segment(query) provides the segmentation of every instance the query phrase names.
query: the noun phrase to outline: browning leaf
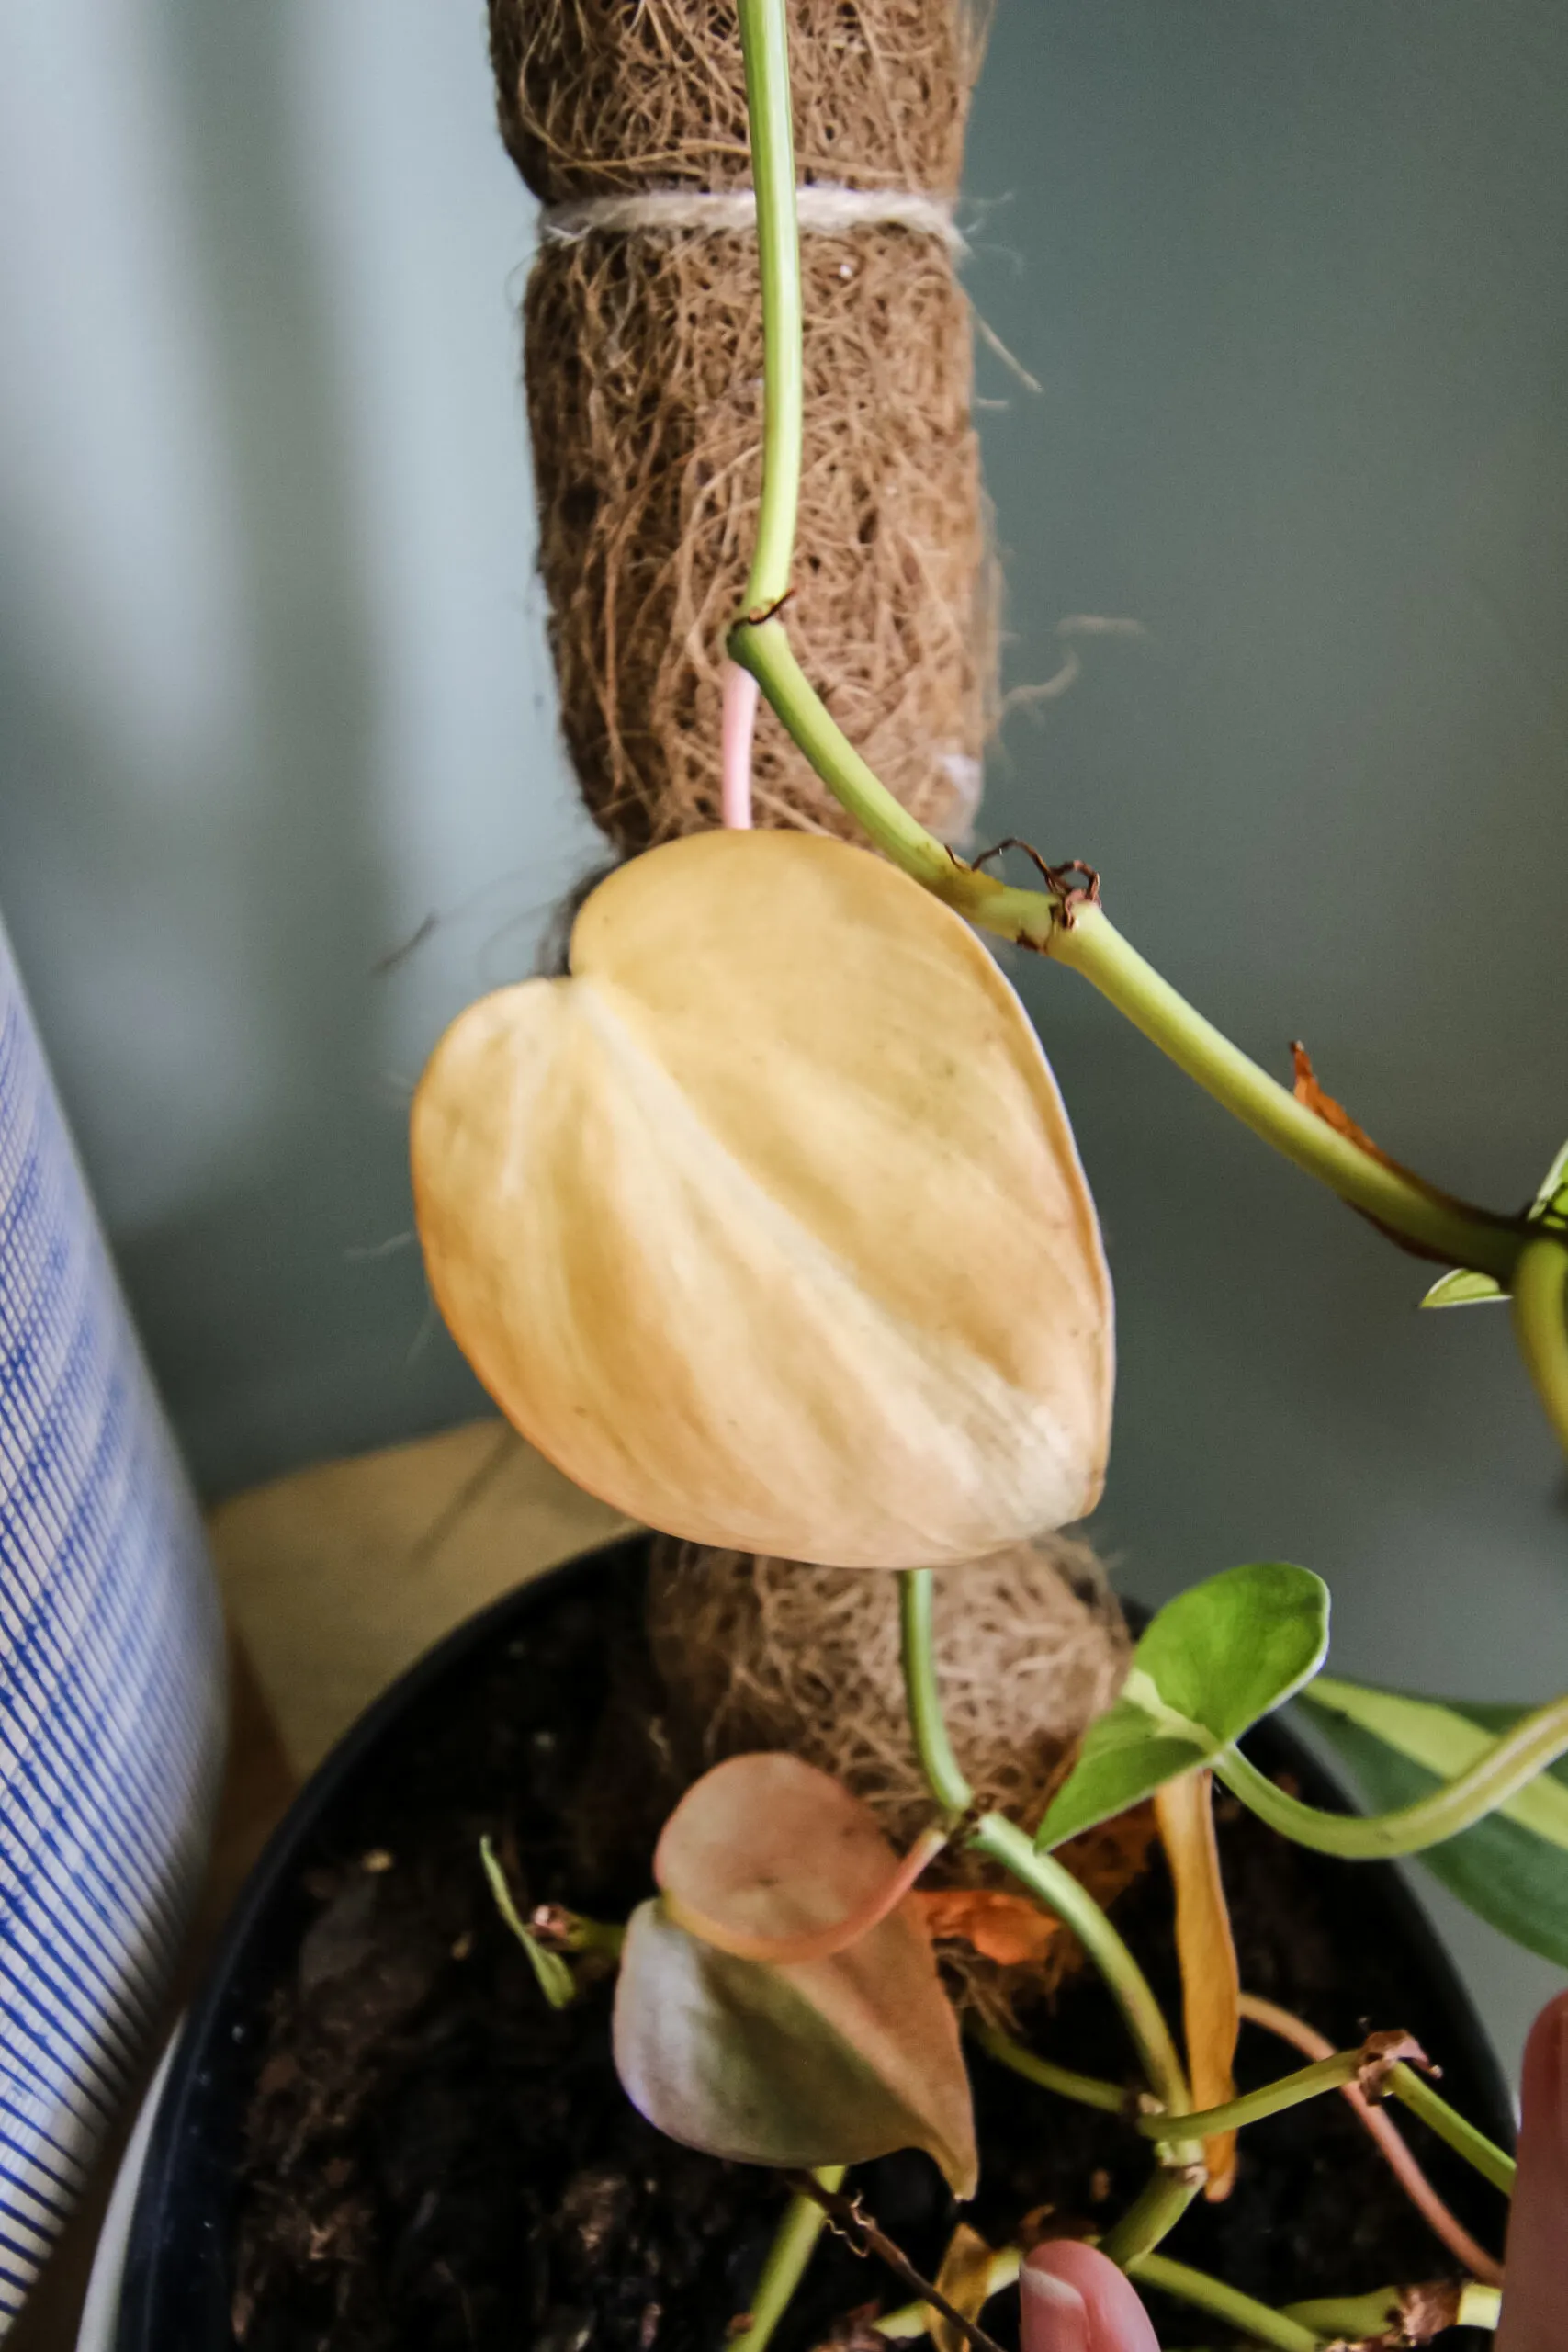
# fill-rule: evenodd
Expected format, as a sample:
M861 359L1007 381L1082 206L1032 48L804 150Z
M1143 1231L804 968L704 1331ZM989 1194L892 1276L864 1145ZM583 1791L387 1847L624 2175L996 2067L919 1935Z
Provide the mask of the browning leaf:
M787 1755L734 1758L696 1783L668 1823L654 1864L665 1898L643 1905L629 1925L616 1994L614 2048L622 2082L638 2109L671 2137L724 2157L796 2169L863 2162L909 2145L927 2149L961 2199L973 2194L977 2169L973 2115L955 2017L941 1987L928 1932L907 1899L886 1911L883 1899L901 1867L869 1811L829 1776ZM789 1963L747 1958L692 1932L675 1915L675 1906L732 1936L813 1942L859 1911L883 1909L874 1925L845 1947Z
M1340 1102L1321 1086L1306 1046L1299 1040L1292 1040L1294 1098L1372 1159L1404 1178L1430 1198L1480 1217L1485 1213L1437 1186L1380 1148ZM1402 1250L1419 1259L1448 1265L1447 1253L1416 1241L1358 1208L1357 1213Z
M905 1898L922 1870L946 1842L942 1830L928 1831L900 1862L869 1811L830 1775L785 1752L739 1755L708 1770L687 1792L666 1825L654 1857L654 1875L676 1923L734 1956L782 1965L829 1958L870 1931Z
M1022 1896L998 1890L955 1887L915 1890L909 1898L934 1940L963 1940L980 1955L1003 1967L1042 1962L1061 1933L1061 1923Z
M1182 1984L1185 2038L1194 2105L1200 2109L1221 2105L1235 2097L1234 2064L1240 2022L1238 1966L1221 1877L1213 1812L1212 1774L1205 1769L1168 1782L1155 1794L1156 1810L1175 1889L1177 1940ZM1208 2200L1220 2201L1228 2197L1235 2184L1237 2134L1234 2132L1217 2134L1204 2143Z
M1296 1100L1324 1120L1325 1124L1381 1164L1422 1182L1382 1148L1338 1102L1320 1085L1308 1050L1301 1040L1291 1041L1293 1074L1292 1091Z

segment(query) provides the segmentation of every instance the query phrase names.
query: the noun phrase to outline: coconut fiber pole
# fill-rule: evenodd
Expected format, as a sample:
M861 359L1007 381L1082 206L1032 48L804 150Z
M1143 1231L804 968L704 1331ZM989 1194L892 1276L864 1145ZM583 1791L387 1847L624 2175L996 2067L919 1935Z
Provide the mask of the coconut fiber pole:
M703 0L491 0L491 43L504 142L545 210L524 306L526 390L540 512L540 552L565 737L587 805L617 850L629 851L719 822L722 638L739 604L754 536L761 472L762 345L742 58L735 7ZM839 720L902 801L937 832L958 839L974 817L994 665L995 631L971 395L971 320L953 272L958 243L953 224L969 94L981 47L964 0L796 0L792 12L795 119L804 244L807 426L791 637ZM753 775L756 821L844 833L853 828L768 713L762 714Z
M492 48L505 144L545 209L524 308L526 388L562 727L586 803L617 850L627 853L720 823L723 639L741 603L756 534L762 440L762 323L742 56L735 0L490 0ZM992 578L971 414L971 319L956 281L953 215L978 39L964 0L792 0L790 20L805 304L805 448L790 627L793 644L840 722L908 808L956 840L974 818L995 660ZM904 1844L930 1822L930 1798L908 1736L893 1578L662 1541L649 1566L648 1633L660 1683L661 1758L685 1783L724 1755L777 1746L837 1774ZM1085 1724L1111 1701L1126 1669L1126 1630L1089 1548L1055 1537L955 1571L950 1600L938 1592L937 1650L960 1762L984 1798L1032 1826ZM855 830L764 707L752 767L755 821L850 834ZM1074 1964L1070 1935L1028 1954L978 1947L943 1945L960 1996L995 2022ZM1139 1869L1154 1825L1141 1813L1083 1842L1073 1865L1105 1901ZM954 1849L929 1874L955 1894L1003 1883L984 1860ZM611 1778L624 1813L627 1752L613 1746Z

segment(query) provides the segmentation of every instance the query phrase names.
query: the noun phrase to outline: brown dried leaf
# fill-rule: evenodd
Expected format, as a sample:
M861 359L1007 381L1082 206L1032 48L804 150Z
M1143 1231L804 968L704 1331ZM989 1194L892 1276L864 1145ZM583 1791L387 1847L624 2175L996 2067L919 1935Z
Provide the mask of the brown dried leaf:
M1438 1187L1382 1149L1338 1101L1321 1086L1305 1045L1294 1039L1291 1047L1293 1069L1292 1091L1296 1100L1375 1161L1400 1175L1432 1200L1445 1204L1477 1218L1484 1218L1485 1212ZM1358 1210L1380 1232L1408 1254L1431 1262L1450 1264L1449 1254L1416 1241L1363 1211Z
M1321 1118L1325 1123L1379 1163L1421 1182L1378 1146L1340 1102L1320 1085L1308 1050L1301 1040L1293 1040L1291 1046L1293 1072L1292 1091L1296 1100Z
M1357 2086L1369 2098L1383 2098L1387 2078L1394 2065L1403 2062L1428 2070L1430 2063L1418 2041L1403 2030L1383 2030L1367 2037L1356 2078Z
M1021 1896L999 1890L953 1887L938 1889L916 1889L908 1899L921 1916L933 1940L962 1940L983 1957L1004 1967L1042 1962L1063 1932L1061 1922Z
M1458 2324L1463 2289L1461 2281L1440 2281L1406 2288L1400 2295L1400 2311L1403 2336L1390 2340L1414 2346L1426 2344Z

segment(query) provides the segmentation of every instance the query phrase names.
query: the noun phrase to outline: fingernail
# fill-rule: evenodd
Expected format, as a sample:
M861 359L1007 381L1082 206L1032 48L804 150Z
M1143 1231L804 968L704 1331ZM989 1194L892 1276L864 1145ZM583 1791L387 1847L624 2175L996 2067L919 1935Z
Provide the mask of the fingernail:
M1089 2352L1090 2336L1089 2312L1084 2298L1073 2285L1038 2266L1042 2256L1038 2250L1021 2271L1021 2352Z
M1047 2310L1054 2314L1082 2313L1085 2309L1083 2299L1076 2288L1043 2269L1026 2263L1021 2272L1021 2288L1037 2308Z

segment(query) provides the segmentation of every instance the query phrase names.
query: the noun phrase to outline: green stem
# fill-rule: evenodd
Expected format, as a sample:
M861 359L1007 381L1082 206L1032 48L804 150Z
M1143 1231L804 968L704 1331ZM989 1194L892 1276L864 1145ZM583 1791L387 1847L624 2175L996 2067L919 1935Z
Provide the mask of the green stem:
M746 591L747 613L764 614L782 601L790 587L801 471L804 412L802 300L785 0L739 0L758 219L759 258L763 320L763 457L761 503L753 557Z
M1193 2143L1190 2162L1179 2173L1157 2168L1134 2202L1100 2241L1100 2250L1122 2269L1130 2270L1134 2264L1149 2257L1180 2220L1199 2192L1204 2176L1201 2143ZM1173 2145L1168 2155L1178 2153Z
M743 2331L728 2339L728 2352L763 2352L791 2301L827 2221L820 2204L801 2193L791 2198L764 2262ZM820 2167L813 2177L829 2191L839 2190L847 2169L846 2165Z
M1132 2035L1151 2088L1168 2112L1179 2115L1190 2107L1190 2099L1181 2064L1161 2009L1130 1951L1100 1905L1055 1857L1037 1851L1028 1836L996 1813L984 1815L969 1839L971 1849L1001 1864L1079 1938L1111 1990Z
M728 640L731 657L749 670L815 770L891 861L967 919L999 936L1033 946L1079 972L1137 1028L1220 1103L1287 1159L1402 1238L1507 1282L1521 1250L1518 1223L1468 1209L1374 1158L1333 1128L1247 1057L1172 989L1118 932L1097 905L1076 908L1070 925L1063 920L1060 899L1043 891L1013 888L960 863L900 806L839 729L798 666L782 623L773 619L761 627L739 624Z
M563 1948L572 1951L602 1953L618 1959L626 1943L626 1930L625 1923L602 1921L578 1914L569 1914L563 1924Z
M1423 2077L1404 2063L1391 2068L1388 2078L1389 2094L1422 2120L1440 2139L1507 2198L1513 2195L1517 2173L1516 2162L1457 2111Z
M755 626L742 618L728 633L728 651L758 679L761 691L812 767L888 858L917 881L986 927L1043 948L1055 921L1055 901L1040 892L1012 888L962 864L894 797L833 719L797 663L784 624L775 618Z
M1568 1749L1568 1697L1561 1697L1522 1719L1486 1748L1472 1766L1425 1798L1395 1811L1371 1816L1329 1814L1286 1794L1234 1747L1215 1758L1213 1769L1228 1789L1264 1821L1298 1844L1347 1860L1389 1859L1413 1854L1457 1836L1501 1807Z
M1322 2340L1316 2331L1261 2303L1205 2273L1155 2253L1126 2265L1133 2278L1202 2311L1235 2328L1248 2342L1275 2348L1275 2352L1318 2352Z
M1363 2050L1342 2052L1216 2108L1169 2114L1134 2113L1127 2093L1114 2084L1053 2064L993 2027L979 2022L970 2027L971 2037L995 2060L1043 2088L1084 2105L1130 2117L1136 2132L1156 2142L1195 2141L1244 2127L1354 2082L1365 2058ZM1515 2171L1514 2162L1447 2104L1418 2074L1402 2064L1391 2071L1389 2089L1498 2188L1511 2193Z
M1337 2053L1220 2106L1175 2118L1162 2115L1140 2115L1134 2119L1135 2130L1156 2142L1181 2136L1205 2138L1244 2127L1353 2082L1365 2061L1363 2050Z
M1127 2090L1112 2082L1079 2074L1042 2058L998 2029L977 2019L968 2026L973 2041L996 2061L1030 2082L1077 2103L1126 2117L1132 2106Z
M1122 940L1096 907L1084 907L1067 923L1056 895L1010 887L958 861L903 808L838 727L796 662L784 628L772 614L789 589L799 490L804 410L801 283L785 0L739 0L756 199L764 335L763 471L757 537L742 616L728 635L728 651L750 673L816 772L894 863L975 922L1069 963L1217 1100L1289 1159L1399 1235L1506 1282L1520 1250L1518 1226L1437 1195L1340 1136L1206 1022Z
M1517 1221L1492 1216L1429 1190L1402 1170L1379 1160L1334 1128L1272 1078L1185 1001L1115 929L1100 909L1090 907L1050 942L1050 955L1080 973L1156 1046L1234 1115L1304 1172L1319 1179L1351 1204L1405 1239L1506 1282L1520 1252L1520 1232Z
M1077 1936L1106 1982L1129 2028L1151 2088L1166 2111L1179 2114L1191 2103L1183 2069L1160 2007L1127 1946L1091 1895L1055 1858L1038 1852L1029 1838L997 1813L983 1815L966 1840L969 1849L1000 1863ZM931 1571L908 1570L899 1575L902 1657L912 1736L932 1794L950 1818L968 1811L974 1793L956 1761L945 1728L935 1667ZM1198 2142L1174 2142L1161 2155L1162 2167L1107 2240L1107 2249L1117 2261L1155 2245L1190 2203L1202 2177L1202 2150Z
M947 1732L935 1668L933 1632L933 1577L930 1569L911 1569L898 1574L902 1669L911 1732L921 1770L935 1799L952 1821L963 1816L973 1802L973 1792L954 1756Z
M969 1836L968 1847L1000 1863L1077 1934L1111 1989L1132 2033L1152 2087L1168 2110L1181 2111L1190 2101L1181 2065L1160 2007L1131 1953L1100 1905L1057 1860L1037 1851L1029 1838L997 1813L985 1814ZM912 1735L920 1766L935 1799L950 1817L962 1816L974 1803L974 1793L955 1758L947 1735L935 1666L932 1575L929 1569L903 1570L899 1576L902 1665Z
M1546 1236L1528 1241L1520 1253L1513 1280L1512 1308L1517 1342L1559 1442L1568 1452L1568 1249L1559 1238Z
M1190 2107L1190 2092L1164 2015L1133 1955L1099 1905L1055 1857L1039 1852L1023 1832L993 1812L983 1816L968 1842L972 1849L999 1862L1077 1935L1113 1996L1133 2039L1152 2090L1168 2114L1180 2114ZM1190 2204L1204 2178L1203 2149L1196 2138L1168 2142L1160 2152L1160 2167L1102 2242L1106 2255L1124 2268L1156 2247Z
M1131 2264L1132 2276L1241 2329L1253 2342L1292 2352L1318 2352L1320 2333L1303 2324L1295 2313L1281 2314L1230 2289L1206 2274L1151 2253ZM893 2341L913 2340L928 2332L927 2307L914 2301L877 2319L876 2332ZM1018 2248L1007 2247L994 2255L987 2282L987 2295L994 2295L1017 2283L1021 2263Z

